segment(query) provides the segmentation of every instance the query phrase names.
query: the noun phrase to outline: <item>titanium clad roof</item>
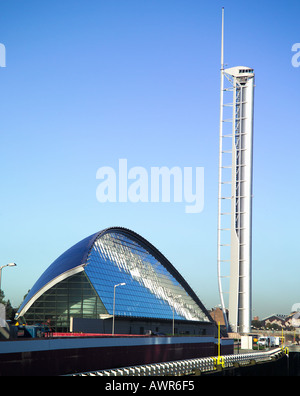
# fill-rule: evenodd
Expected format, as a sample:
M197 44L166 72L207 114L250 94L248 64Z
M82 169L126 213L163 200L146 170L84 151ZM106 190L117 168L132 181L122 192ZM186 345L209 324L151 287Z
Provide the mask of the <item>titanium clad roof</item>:
M98 233L96 233L79 242L66 251L53 262L45 271L36 282L33 286L21 305L18 311L20 312L31 299L42 289L49 283L62 274L69 271L74 268L84 264L87 257L89 251Z

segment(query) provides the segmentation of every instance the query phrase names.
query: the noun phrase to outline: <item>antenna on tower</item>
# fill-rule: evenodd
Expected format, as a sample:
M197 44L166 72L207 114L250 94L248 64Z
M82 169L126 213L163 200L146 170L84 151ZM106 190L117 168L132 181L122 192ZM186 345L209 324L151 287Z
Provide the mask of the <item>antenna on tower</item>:
M225 70L224 69L224 7L222 7L222 25L221 42L221 71Z
M219 291L224 320L226 326L227 332L229 328L224 300L222 287L221 276L221 232L222 228L221 223L221 217L222 209L221 211L222 201L222 163L223 141L223 111L224 103L223 105L224 77L224 7L222 7L222 18L221 41L221 58L220 81L220 113L219 136L219 170L218 201L218 243L217 261L218 281Z

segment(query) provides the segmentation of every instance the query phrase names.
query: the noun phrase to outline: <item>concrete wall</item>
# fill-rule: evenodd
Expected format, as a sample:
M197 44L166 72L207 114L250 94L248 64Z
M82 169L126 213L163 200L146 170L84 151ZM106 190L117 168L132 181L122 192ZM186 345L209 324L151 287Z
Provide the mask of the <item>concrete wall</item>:
M150 331L153 333L172 334L173 330L173 322L171 321L144 320L140 319L125 319L115 318L115 334L136 334L141 335L146 334ZM71 327L73 332L93 333L108 334L112 334L112 318L102 319L95 319L73 318L73 323ZM175 322L175 334L200 335L215 335L215 326L210 323L204 323L198 324L185 322L181 323Z

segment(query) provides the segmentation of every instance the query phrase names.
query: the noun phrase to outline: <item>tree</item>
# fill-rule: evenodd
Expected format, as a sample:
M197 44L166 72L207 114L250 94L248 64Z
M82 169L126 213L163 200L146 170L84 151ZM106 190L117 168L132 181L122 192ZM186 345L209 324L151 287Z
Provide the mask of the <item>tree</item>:
M12 320L13 322L16 312L12 306L10 300L8 300L6 304L6 319L8 320Z
M276 323L270 323L270 322L264 327L267 329L271 330L278 331L282 329L282 327Z
M262 322L258 320L253 320L252 322L252 326L253 328L260 329L262 326Z
M4 303L4 297L5 297L4 293L0 288L0 303Z

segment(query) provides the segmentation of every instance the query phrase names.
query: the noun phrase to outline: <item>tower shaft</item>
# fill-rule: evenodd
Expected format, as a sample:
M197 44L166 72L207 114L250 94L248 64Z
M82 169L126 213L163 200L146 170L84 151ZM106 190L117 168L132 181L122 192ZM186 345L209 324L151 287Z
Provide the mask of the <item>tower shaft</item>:
M225 70L226 73L233 77L233 121L232 125L233 129L232 138L232 190L231 213L231 247L230 270L229 311L229 321L232 325L233 329L242 333L249 333L251 329L252 293L252 180L253 168L252 164L253 138L253 108L254 86L254 74L252 69L239 67Z
M220 143L219 184L218 247L218 269L219 285L221 285L222 278L227 278L221 274L221 267L230 264L230 268L226 268L229 280L229 323L232 330L242 333L249 333L251 329L252 291L252 180L253 115L254 79L254 70L247 67L239 66L223 70L223 77L229 81L229 87L222 90L232 94L232 103L225 105L221 102L222 106L232 107L232 120L226 120L222 119L220 139L224 143ZM223 126L226 121L232 122L232 131L229 136L227 132L223 133ZM230 150L224 150L225 138L228 146L228 138L232 139ZM222 305L224 304L223 289L219 286ZM231 177L227 171L226 178L224 174L227 167L231 169ZM231 184L231 189L226 188L226 184ZM232 157L229 163L228 153ZM227 231L227 236L223 236Z

